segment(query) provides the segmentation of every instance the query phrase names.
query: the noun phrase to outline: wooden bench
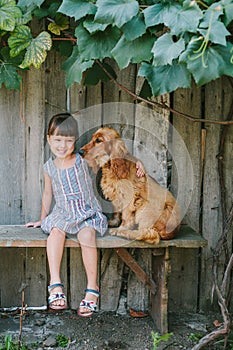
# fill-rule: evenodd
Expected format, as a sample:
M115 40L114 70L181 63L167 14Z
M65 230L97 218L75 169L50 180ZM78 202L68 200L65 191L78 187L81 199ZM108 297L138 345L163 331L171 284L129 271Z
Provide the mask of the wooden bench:
M103 237L97 236L97 247L105 249L113 248L118 255L129 267L143 283L147 285L150 291L151 299L151 308L150 312L158 330L163 334L168 332L168 293L167 282L170 270L169 250L171 247L182 248L200 248L207 245L207 241L192 229L186 225L182 225L179 233L175 239L166 241L161 241L157 246L140 241L132 241L107 234ZM5 248L27 248L46 247L47 235L44 234L40 228L27 228L21 225L0 225L0 247ZM152 271L154 278L144 271L130 253L129 248L152 249L153 257L154 261L153 266L154 271ZM70 248L80 247L79 242L74 238L67 237L65 247Z

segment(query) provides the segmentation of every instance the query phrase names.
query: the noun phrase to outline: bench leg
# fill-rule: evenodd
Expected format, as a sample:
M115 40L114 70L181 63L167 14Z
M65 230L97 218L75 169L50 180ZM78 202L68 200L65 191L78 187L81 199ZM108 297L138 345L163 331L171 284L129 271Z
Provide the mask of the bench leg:
M114 248L114 249L119 256L130 268L137 276L139 279L140 280L148 286L152 295L156 293L157 288L155 283L153 279L140 267L136 261L132 256L127 250L126 248Z
M169 248L164 248L161 254L157 248L153 254L153 276L157 286L157 292L155 295L151 295L151 316L155 322L157 328L161 334L166 334L168 331L168 319L167 315L168 311L168 289L167 287L168 277L170 270L169 252Z

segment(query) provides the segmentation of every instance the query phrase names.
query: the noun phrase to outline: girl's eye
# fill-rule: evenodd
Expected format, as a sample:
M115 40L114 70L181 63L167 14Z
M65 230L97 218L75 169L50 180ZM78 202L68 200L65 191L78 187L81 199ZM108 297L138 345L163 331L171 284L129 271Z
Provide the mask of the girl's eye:
M101 143L103 141L99 138L97 138L95 142L97 143Z

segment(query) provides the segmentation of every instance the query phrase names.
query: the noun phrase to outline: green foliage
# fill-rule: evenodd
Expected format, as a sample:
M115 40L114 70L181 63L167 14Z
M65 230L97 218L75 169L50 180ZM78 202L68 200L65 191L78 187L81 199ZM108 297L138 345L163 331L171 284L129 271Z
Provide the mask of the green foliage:
M151 336L152 334L153 346L153 350L157 350L157 349L161 342L164 342L168 341L173 334L174 333L167 333L163 335L159 335L159 333L155 332L152 331L152 332Z
M145 78L144 90L142 96L160 95L167 92L171 92L180 87L187 88L191 86L191 77L199 87L223 75L233 76L233 46L232 42L233 22L233 0L140 0L55 0L18 0L0 0L0 35L1 47L9 47L8 56L0 49L0 87L3 83L7 88L19 89L21 78L18 71L33 66L39 69L46 58L48 51L52 49L59 50L62 55L66 55L67 59L62 67L66 73L66 82L67 88L75 83L83 81L87 84L93 84L109 79L96 62L100 61L105 64L103 59L108 58L117 63L120 69L125 69L131 62L139 65L138 75ZM109 65L104 68L116 79L115 73ZM37 25L32 28L33 22L43 20L43 26ZM18 58L17 62L11 59Z
M0 29L5 31L9 31L9 32L13 31L17 23L17 19L21 17L22 14L20 8L19 9L16 5L16 2L13 0L1 0L0 3Z
M0 344L0 350L27 350L29 349L25 346L23 345L15 344L17 343L13 341L11 336L10 335L6 335L4 339L4 343L2 344Z
M68 345L70 340L69 339L69 338L64 335L60 334L59 333L56 337L56 339L58 343L59 346L64 348Z
M194 334L196 333L192 333L189 335L189 339L195 342L196 343L200 342L199 341L203 336L203 334L198 333Z

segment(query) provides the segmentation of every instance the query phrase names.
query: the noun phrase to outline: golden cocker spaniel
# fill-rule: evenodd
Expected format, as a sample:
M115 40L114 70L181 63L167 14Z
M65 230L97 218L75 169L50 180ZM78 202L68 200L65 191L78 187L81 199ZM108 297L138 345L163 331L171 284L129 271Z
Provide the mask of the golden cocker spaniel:
M161 239L172 239L179 228L181 219L180 208L176 200L170 192L156 182L153 178L146 174L142 177L137 177L136 172L136 165L137 159L130 154L125 144L120 135L114 128L104 127L98 130L93 134L90 142L81 148L80 153L87 161L88 164L96 174L101 167L102 171L101 186L104 197L112 202L115 212L118 213L113 220L112 225L120 224L120 226L110 230L110 234L119 236L130 239L142 240L154 244L158 244Z

